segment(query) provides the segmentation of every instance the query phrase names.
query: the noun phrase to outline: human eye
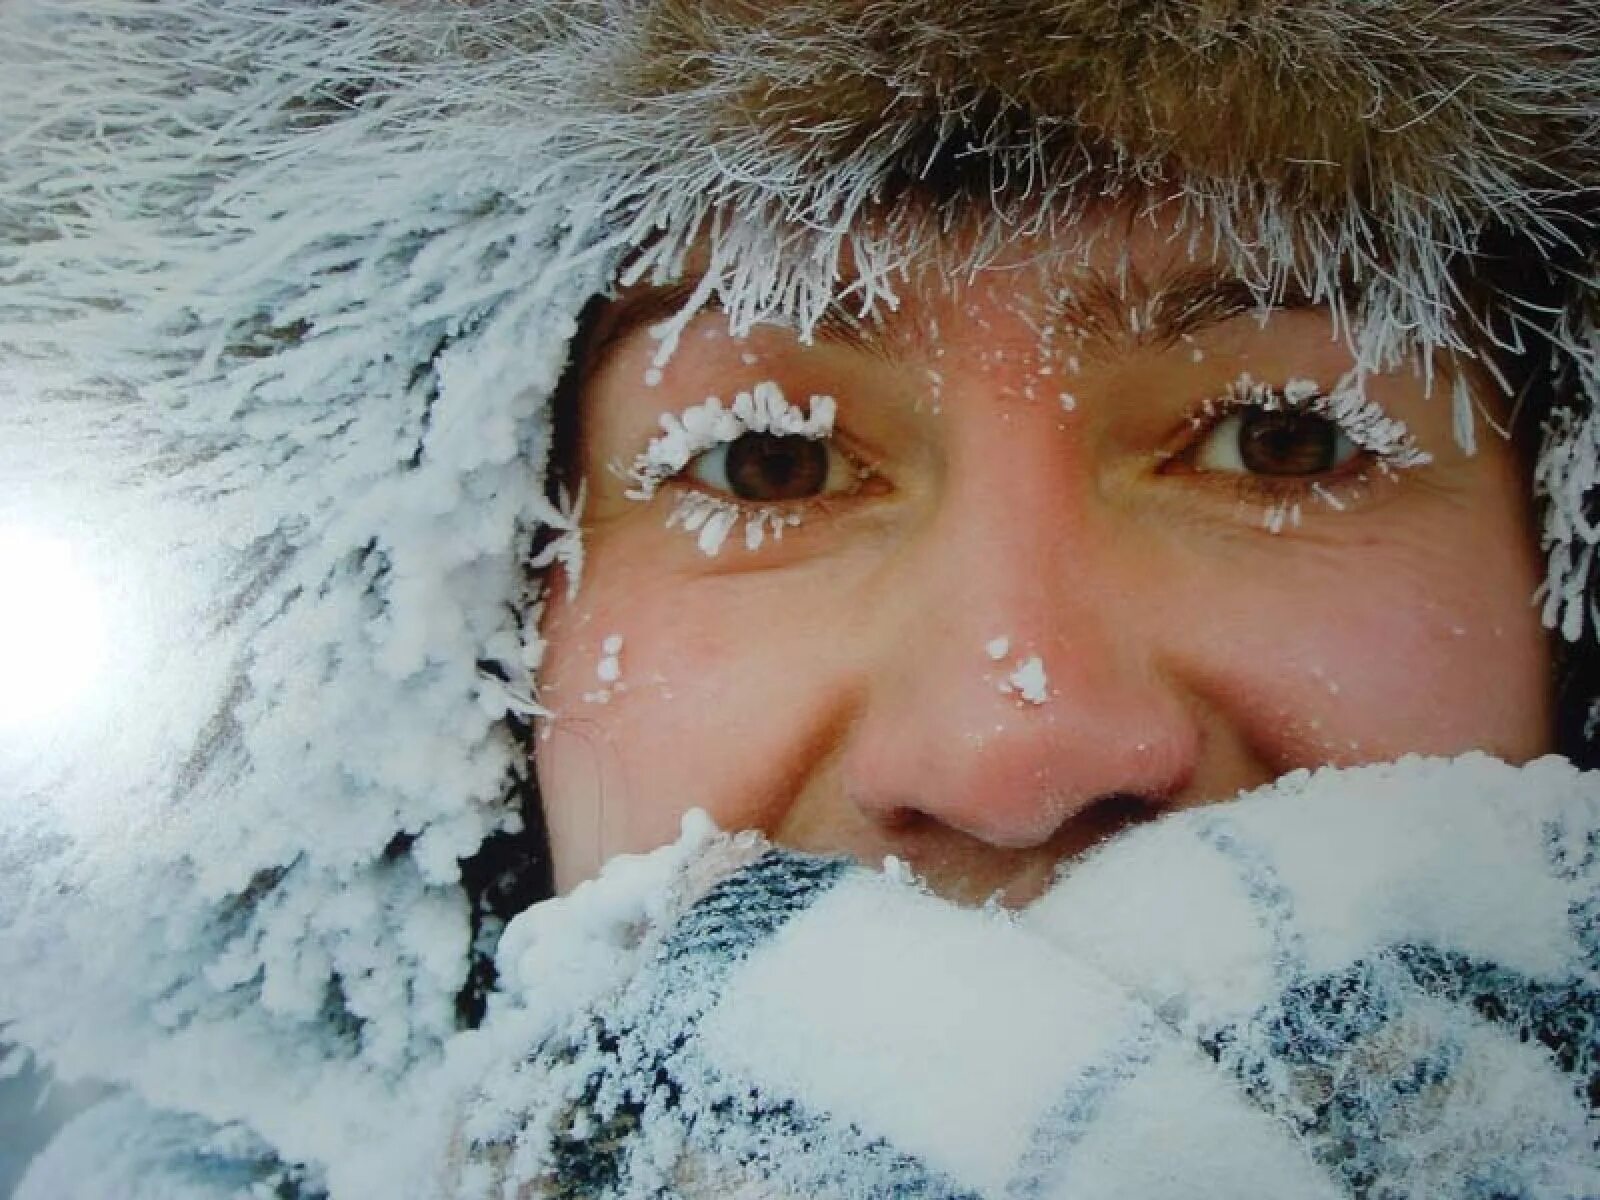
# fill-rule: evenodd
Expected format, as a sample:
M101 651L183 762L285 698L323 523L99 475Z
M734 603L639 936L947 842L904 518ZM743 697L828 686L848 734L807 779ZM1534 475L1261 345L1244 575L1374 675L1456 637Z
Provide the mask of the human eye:
M1168 469L1223 481L1245 496L1283 503L1307 494L1337 509L1344 507L1340 494L1370 483L1375 475L1390 479L1402 469L1424 465L1431 460L1404 424L1384 411L1347 378L1328 391L1307 380L1294 380L1278 388L1243 376L1190 419L1195 432L1168 461ZM1275 529L1282 519L1281 506L1277 517L1267 520Z
M768 381L738 394L727 407L715 396L678 414L664 414L660 432L625 472L633 485L626 495L632 500L647 500L664 486L682 484L666 525L694 534L703 553L716 556L734 529L742 524L746 548L758 549L769 535L781 540L784 529L798 524L809 509L830 497L857 490L868 471L841 447L834 431L835 401L827 395L813 395L804 409L788 401L778 384Z
M797 503L848 490L856 479L851 463L830 437L808 437L803 435L747 432L698 454L685 466L685 476L709 490L750 504L780 504Z
M1196 470L1279 478L1291 478L1324 475L1344 467L1360 456L1360 449L1334 420L1315 412L1276 411L1252 407L1231 412L1214 425L1196 449L1193 460Z

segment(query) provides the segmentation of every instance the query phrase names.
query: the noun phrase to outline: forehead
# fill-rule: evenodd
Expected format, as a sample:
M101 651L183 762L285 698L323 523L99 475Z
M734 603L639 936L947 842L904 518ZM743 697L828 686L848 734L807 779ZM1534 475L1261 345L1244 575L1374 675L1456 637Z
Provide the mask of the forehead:
M1239 315L1331 305L1338 314L1353 302L1350 290L1318 297L1290 272L1267 278L1244 278L1218 255L1215 231L1204 225L1181 225L1158 211L1107 207L1089 212L1051 237L1029 234L995 242L995 231L969 223L907 253L881 278L866 286L851 242L840 247L830 302L811 320L787 320L800 340L844 341L875 349L917 343L1002 314L1017 317L1038 334L1063 337L1092 350L1093 344L1162 346ZM702 310L740 310L731 292L738 278L714 273L716 256L703 239L689 254L677 279L625 287L600 311L586 346L589 355L601 352L641 326L658 326L668 354L682 325Z

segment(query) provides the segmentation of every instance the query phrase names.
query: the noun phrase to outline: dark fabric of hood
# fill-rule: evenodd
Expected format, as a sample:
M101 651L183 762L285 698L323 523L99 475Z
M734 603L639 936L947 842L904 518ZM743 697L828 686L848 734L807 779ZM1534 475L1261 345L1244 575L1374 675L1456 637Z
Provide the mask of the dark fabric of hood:
M1600 138L1600 4L1543 0L1152 0L1007 4L448 0L9 0L0 10L0 512L79 545L108 595L115 660L71 718L0 739L0 784L9 798L0 844L0 1023L59 1069L141 1086L156 1103L248 1128L294 1162L329 1162L350 1139L374 1137L371 1114L313 1130L296 1113L431 1064L482 1010L498 923L538 891L512 869L535 825L525 752L538 663L534 561L582 562L574 501L546 479L554 403L584 306L623 281L678 276L692 246L707 256L692 307L717 299L736 328L779 315L808 328L826 308L848 254L860 304L884 304L897 266L931 249L949 212L989 212L975 262L1026 232L1064 238L1092 200L1157 198L1216 232L1220 255L1265 298L1292 286L1347 314L1366 362L1405 354L1483 356L1512 373L1543 433L1533 478L1548 564L1543 614L1581 668L1595 646L1592 489L1600 469L1600 343L1594 285ZM1565 701L1574 748L1586 740L1589 694L1580 678ZM1470 398L1455 395L1462 432L1472 429Z

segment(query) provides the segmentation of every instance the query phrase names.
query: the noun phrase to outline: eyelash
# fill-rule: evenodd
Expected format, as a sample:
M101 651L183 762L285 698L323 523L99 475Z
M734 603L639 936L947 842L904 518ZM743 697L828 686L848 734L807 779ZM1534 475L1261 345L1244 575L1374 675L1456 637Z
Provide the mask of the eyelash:
M1358 501L1372 479L1367 467L1373 465L1384 478L1393 479L1399 472L1432 462L1405 425L1363 394L1356 378L1349 375L1327 392L1308 380L1290 380L1279 388L1258 381L1246 373L1230 384L1223 394L1204 403L1188 420L1192 432L1180 448L1162 456L1165 464L1180 465L1231 417L1247 412L1283 412L1318 416L1330 421L1367 461L1358 469L1341 465L1333 473L1305 476L1275 476L1248 472L1192 471L1187 473L1231 492L1239 502L1263 507L1262 522L1271 532L1279 532L1285 524L1299 525L1302 503L1315 502L1340 512Z
M787 401L779 384L767 380L737 395L727 409L715 395L679 414L664 413L659 420L662 431L622 474L635 485L625 495L632 500L648 500L663 482L679 477L700 453L731 443L747 433L769 433L819 440L832 438L837 404L831 395L810 396L809 410L802 410Z
M733 528L743 520L745 548L754 551L764 543L768 528L776 542L808 514L828 513L840 494L852 493L872 474L871 468L840 445L833 426L837 403L828 395L811 395L807 411L789 402L777 382L765 381L737 394L728 408L715 396L678 414L664 414L660 420L662 431L626 470L616 469L634 485L624 494L635 502L648 500L665 484L678 482L685 485L668 517L666 527L680 526L694 535L701 550L709 557L716 557ZM787 502L759 504L710 490L684 478L697 458L755 432L826 441L845 461L859 484L845 493L828 493Z
M768 380L737 396L728 409L715 396L681 413L661 416L662 431L626 471L613 467L634 485L625 495L636 502L650 499L665 483L684 486L665 524L694 533L702 553L713 557L742 520L746 549L760 549L770 528L773 541L810 515L832 516L841 497L849 498L876 474L873 467L848 450L834 430L835 402L829 395L812 395L808 411L787 402L779 385ZM1187 420L1192 432L1178 449L1161 455L1162 473L1194 452L1232 416L1252 411L1304 413L1326 418L1386 477L1432 461L1402 422L1390 417L1347 378L1326 393L1307 380L1291 380L1277 388L1244 375L1230 384L1224 393L1203 403ZM789 501L757 503L711 490L684 477L697 457L752 432L825 440L844 459L857 481L852 488ZM1239 501L1264 507L1263 523L1272 533L1300 522L1300 504L1315 501L1342 512L1371 481L1367 472L1340 467L1337 474L1275 476L1248 472L1193 470L1186 473L1229 490Z
M782 541L784 529L800 526L806 518L819 516L825 519L835 514L841 494L824 495L780 504L756 504L734 497L715 494L692 484L678 498L666 521L667 528L681 526L688 532L697 534L697 544L708 557L715 557L734 528L743 520L745 549L752 551L762 548L770 528L772 541Z
M1349 375L1328 392L1309 380L1295 379L1278 388L1258 381L1246 373L1231 383L1222 395L1206 402L1189 420L1190 426L1211 429L1233 414L1251 409L1270 412L1286 412L1322 416L1334 424L1360 449L1396 469L1427 464L1432 458L1420 447L1406 426L1364 395L1356 378Z

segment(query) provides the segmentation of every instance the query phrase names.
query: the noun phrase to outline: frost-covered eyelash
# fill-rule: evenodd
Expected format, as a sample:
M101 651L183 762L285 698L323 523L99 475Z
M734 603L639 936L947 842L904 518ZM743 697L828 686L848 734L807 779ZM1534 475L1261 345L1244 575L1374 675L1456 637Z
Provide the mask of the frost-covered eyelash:
M1403 422L1387 414L1380 406L1365 395L1358 381L1347 375L1329 392L1311 380L1292 379L1279 388L1254 380L1247 372L1228 385L1225 394L1209 401L1190 418L1193 425L1212 424L1243 408L1308 413L1329 419L1355 445L1387 468L1398 469L1427 465L1433 457L1421 447Z
M697 534L697 543L704 554L712 558L718 554L732 529L741 520L745 521L745 547L751 551L759 549L764 542L769 528L774 541L781 540L785 528L800 525L801 513L766 507L751 511L732 501L698 491L690 491L681 496L666 522L668 529L680 525L688 532Z
M747 392L738 392L729 408L715 395L679 414L665 413L660 418L661 431L635 459L624 475L635 485L624 494L631 500L649 500L664 482L679 474L697 455L750 433L823 439L832 435L837 406L833 396L812 395L806 411L789 402L777 382L763 381Z

